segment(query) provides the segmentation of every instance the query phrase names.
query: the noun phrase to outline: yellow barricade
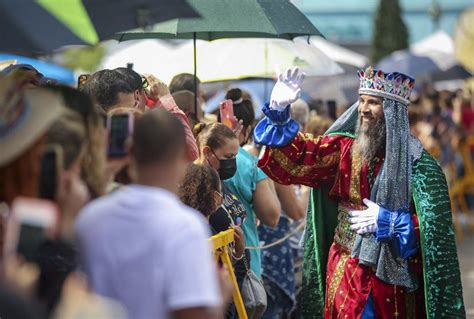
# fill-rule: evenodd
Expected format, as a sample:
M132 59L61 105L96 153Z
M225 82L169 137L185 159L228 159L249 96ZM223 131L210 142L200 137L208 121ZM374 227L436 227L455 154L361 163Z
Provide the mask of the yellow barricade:
M248 319L246 312L244 304L242 299L233 268L231 259L228 252L229 246L234 240L234 232L233 228L228 230L220 233L211 237L210 240L212 243L214 253L217 261L221 260L220 261L228 267L231 279L233 284L234 290L233 295L233 299L238 315L240 319Z

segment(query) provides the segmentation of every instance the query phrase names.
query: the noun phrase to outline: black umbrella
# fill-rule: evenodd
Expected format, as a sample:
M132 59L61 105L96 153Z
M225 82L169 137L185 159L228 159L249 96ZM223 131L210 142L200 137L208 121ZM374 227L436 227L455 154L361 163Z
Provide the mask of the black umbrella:
M65 45L78 44L95 44L102 40L108 39L117 32L138 28L145 28L156 23L179 17L199 17L196 11L187 4L185 0L87 0L75 1L53 0L21 0L17 1L7 0L0 0L0 51L13 52L33 53L48 52Z

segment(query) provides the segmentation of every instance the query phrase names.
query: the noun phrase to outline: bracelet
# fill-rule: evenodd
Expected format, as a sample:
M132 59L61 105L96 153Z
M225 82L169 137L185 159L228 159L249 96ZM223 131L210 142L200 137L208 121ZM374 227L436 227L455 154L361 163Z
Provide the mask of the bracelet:
M231 254L232 258L236 261L238 261L242 259L244 257L245 251L244 251L240 257L236 257L234 253L234 251L232 251Z

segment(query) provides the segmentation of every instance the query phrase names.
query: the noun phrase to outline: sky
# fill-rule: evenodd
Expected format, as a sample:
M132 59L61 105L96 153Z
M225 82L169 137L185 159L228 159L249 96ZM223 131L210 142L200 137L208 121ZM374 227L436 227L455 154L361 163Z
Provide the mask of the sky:
M301 10L304 12L313 23L323 34L327 38L333 41L344 43L368 43L372 37L374 14L380 0L333 0L329 1L313 0L293 0L292 2ZM433 4L434 0L400 0L400 4L403 11L403 19L409 30L410 40L411 43L418 41L432 33L436 28L429 15L428 11ZM470 7L474 7L474 0L436 0L442 12L439 27L453 36L458 16L464 10Z

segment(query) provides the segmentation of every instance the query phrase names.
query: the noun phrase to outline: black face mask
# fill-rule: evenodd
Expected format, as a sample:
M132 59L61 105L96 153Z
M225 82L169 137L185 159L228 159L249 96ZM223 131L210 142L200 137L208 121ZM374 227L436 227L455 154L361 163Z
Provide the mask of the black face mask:
M217 170L220 178L221 180L225 180L231 178L235 175L237 168L236 159L235 157L231 159L219 159L212 149L211 150L215 157L219 160L219 164L220 168Z
M231 158L233 159L219 159L220 167L218 170L218 174L219 174L221 180L225 180L230 178L234 176L236 172L237 169L236 158Z

